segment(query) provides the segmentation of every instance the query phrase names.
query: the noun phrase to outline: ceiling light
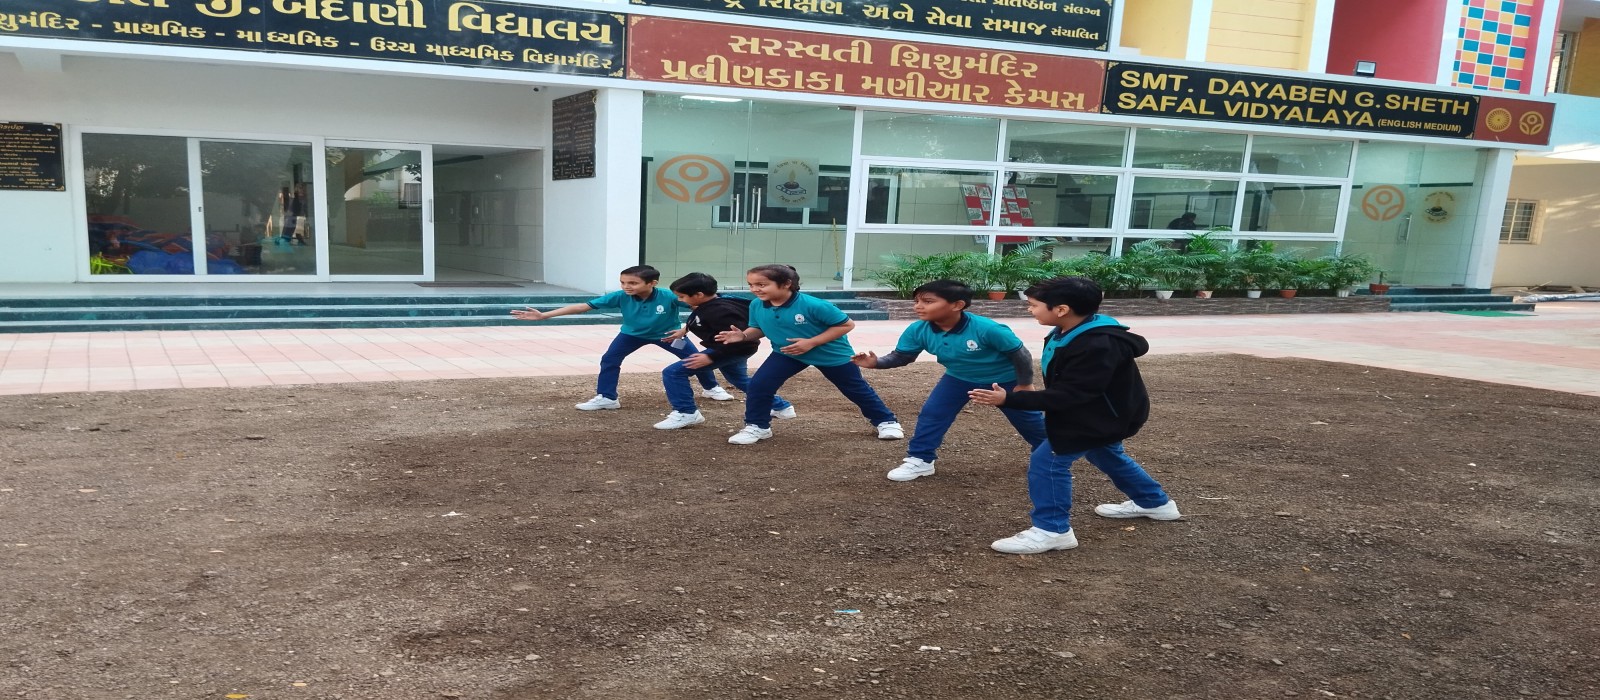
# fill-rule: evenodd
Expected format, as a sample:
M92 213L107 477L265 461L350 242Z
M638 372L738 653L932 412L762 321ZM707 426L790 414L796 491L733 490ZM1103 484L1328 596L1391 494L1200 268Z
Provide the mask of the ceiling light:
M713 96L684 95L681 99L690 100L723 103L741 102L743 100L736 98Z

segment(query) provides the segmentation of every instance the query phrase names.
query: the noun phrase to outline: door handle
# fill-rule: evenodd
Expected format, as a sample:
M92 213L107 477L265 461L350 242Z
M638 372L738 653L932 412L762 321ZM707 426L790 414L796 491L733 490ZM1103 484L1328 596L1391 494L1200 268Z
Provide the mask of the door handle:
M732 197L732 205L730 208L730 227L732 233L738 233L740 227L741 203L741 198L739 194L734 194Z
M1402 242L1408 241L1412 223L1412 214L1407 213L1404 218L1399 234L1399 240Z
M751 203L751 207L753 212L753 227L760 228L762 209L764 205L762 195L763 191L762 188L755 188Z

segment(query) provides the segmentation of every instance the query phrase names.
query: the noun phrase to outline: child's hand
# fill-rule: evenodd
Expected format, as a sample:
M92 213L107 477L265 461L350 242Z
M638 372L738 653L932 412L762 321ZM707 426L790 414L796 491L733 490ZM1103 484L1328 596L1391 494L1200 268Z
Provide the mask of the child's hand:
M721 343L727 344L745 342L748 340L745 336L744 331L734 326L730 326L730 330L719 332L716 336L716 340Z
M790 343L779 350L785 354L793 356L802 354L815 348L817 344L812 338L789 338Z
M1001 406L1005 403L1007 396L1007 392L998 384L992 384L992 390L978 389L969 390L969 399L977 403L996 407Z
M690 369L699 369L711 365L712 361L708 355L704 353L695 353L683 359L681 362L684 367Z
M851 358L852 363L863 368L873 369L877 367L878 359L875 353L871 351L864 351Z
M547 317L545 313L536 309L530 307L523 310L512 310L509 314L513 317L520 320L525 320L536 321L543 320Z
M670 332L663 336L662 341L670 343L679 340L686 336L687 332L687 328L681 328Z

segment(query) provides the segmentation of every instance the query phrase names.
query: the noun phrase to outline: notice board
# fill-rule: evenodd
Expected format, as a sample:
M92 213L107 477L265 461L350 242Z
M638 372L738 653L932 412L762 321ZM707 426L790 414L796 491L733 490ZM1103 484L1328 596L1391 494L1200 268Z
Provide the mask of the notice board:
M570 96L552 100L552 180L568 180L596 177L596 109L597 91L592 90Z
M0 122L0 190L64 191L64 165L62 143L62 127L58 124L15 122Z

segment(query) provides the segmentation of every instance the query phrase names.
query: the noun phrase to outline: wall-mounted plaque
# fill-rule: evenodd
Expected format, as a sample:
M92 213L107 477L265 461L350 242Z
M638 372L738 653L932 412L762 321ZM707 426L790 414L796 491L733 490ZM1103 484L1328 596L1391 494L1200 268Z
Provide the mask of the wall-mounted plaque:
M64 165L62 143L62 127L58 124L15 122L0 122L0 190L64 191Z
M553 100L551 109L552 129L552 180L562 180L593 178L596 174L596 103L599 92L592 90Z

